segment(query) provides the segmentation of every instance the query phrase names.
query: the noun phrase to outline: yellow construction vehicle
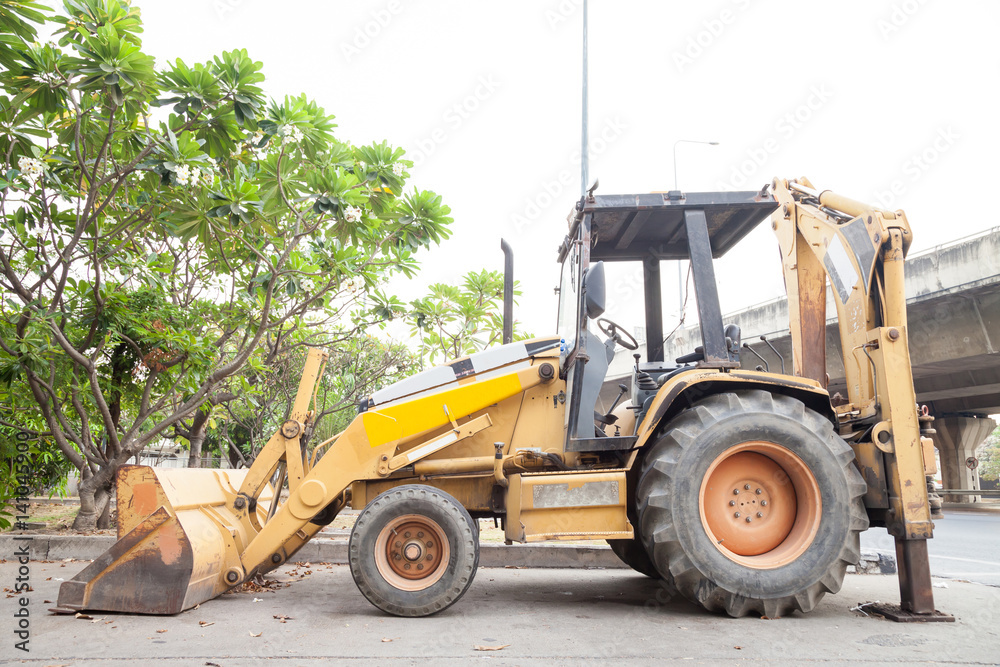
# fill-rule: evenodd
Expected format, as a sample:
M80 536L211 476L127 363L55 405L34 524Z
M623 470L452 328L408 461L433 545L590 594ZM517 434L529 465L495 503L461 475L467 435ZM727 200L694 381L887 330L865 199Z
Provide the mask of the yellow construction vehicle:
M178 613L282 564L347 506L360 510L349 541L349 566L359 589L377 608L400 616L423 616L443 610L464 595L475 575L479 560L478 517L500 518L509 542L604 539L628 565L671 586L698 605L737 616L753 613L774 617L812 609L824 594L839 590L847 567L859 560L859 534L870 525L885 525L896 538L903 617L935 619L926 548L931 529L925 480L930 442L921 436L908 355L902 266L912 236L903 212L881 211L798 181L777 181L759 192L584 195L569 218L569 231L561 247L557 335L520 342L509 340L511 274L508 261L505 344L417 374L362 400L357 417L341 434L310 449L313 393L327 354L311 350L292 411L248 470L166 470L137 466L123 468L118 479L118 543L60 590L59 608L155 613ZM740 330L722 321L712 262L769 216L779 239L789 297L794 364L792 375L742 367ZM635 261L644 263L647 359L633 368L629 402L606 411L597 400L616 346L635 349L637 341L622 328L604 318L604 261ZM662 260L690 259L703 344L675 362L664 361L659 269ZM849 393L834 404L825 388L826 285L829 279L838 311Z

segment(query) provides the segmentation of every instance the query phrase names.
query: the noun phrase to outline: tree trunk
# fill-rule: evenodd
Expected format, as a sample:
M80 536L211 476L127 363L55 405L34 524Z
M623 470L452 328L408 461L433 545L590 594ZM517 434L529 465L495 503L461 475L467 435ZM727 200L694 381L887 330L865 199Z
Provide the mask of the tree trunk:
M114 491L114 482L120 462L113 459L95 475L88 469L81 471L81 481L79 485L79 494L81 507L73 524L73 529L80 531L90 531L111 528L110 500Z
M91 531L96 527L97 519L95 496L95 491L86 482L93 478L89 476L87 480L81 479L79 487L80 505L80 509L73 523L73 530L82 531Z
M188 468L197 468L201 467L202 453L202 447L207 434L207 426L209 417L209 413L199 408L195 413L192 425L188 432L188 437L190 448L188 463Z
M104 505L97 519L97 528L102 530L114 527L112 522L111 501L113 494L113 490L107 487L99 490L95 496L95 501L98 506Z

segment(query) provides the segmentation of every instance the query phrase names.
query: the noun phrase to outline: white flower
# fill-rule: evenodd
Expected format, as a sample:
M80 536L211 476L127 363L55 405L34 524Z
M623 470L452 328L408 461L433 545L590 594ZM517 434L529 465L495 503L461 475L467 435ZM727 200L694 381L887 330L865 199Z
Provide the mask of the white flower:
M362 212L360 208L352 206L349 206L345 211L345 220L349 223L354 223L360 221Z
M392 171L394 175L398 176L402 176L404 167L401 163L395 163L392 167Z
M278 129L278 135L282 137L282 145L286 145L292 143L299 143L303 138L303 133L295 125L287 124Z
M359 166L362 171L367 171L367 164L363 161L359 161Z
M32 184L38 180L44 172L44 166L42 162L34 158L23 156L18 161L18 167L25 180Z
M193 186L197 184L201 178L201 169L183 164L182 165L178 165L175 171L175 178L178 185L187 186Z

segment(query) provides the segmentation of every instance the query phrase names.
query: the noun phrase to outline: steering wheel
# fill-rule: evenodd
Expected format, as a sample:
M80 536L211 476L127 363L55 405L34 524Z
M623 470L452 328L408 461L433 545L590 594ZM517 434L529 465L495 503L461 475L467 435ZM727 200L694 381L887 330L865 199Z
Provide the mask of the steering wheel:
M601 332L608 336L625 349L630 350L635 350L640 346L636 339L619 325L605 318L598 318L597 325Z

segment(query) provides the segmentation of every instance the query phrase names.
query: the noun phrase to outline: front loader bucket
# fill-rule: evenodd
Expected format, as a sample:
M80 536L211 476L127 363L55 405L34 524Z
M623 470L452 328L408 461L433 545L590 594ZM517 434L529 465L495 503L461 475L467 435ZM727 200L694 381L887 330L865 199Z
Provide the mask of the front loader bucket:
M75 577L61 585L58 601L61 610L100 610L155 614L174 614L217 596L231 587L224 578L228 569L239 566L239 553L252 536L234 514L232 502L248 470L156 469L146 466L124 466L119 470L117 484L118 542ZM271 489L267 486L256 509L262 521L271 499Z

